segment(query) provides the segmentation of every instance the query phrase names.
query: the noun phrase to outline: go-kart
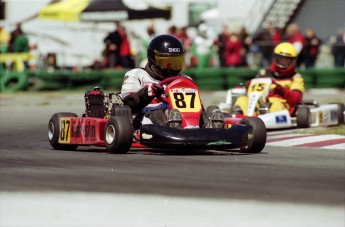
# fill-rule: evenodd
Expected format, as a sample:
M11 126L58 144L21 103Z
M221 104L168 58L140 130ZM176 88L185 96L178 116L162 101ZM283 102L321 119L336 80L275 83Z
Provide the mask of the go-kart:
M303 128L338 125L344 122L344 104L340 103L319 105L316 101L310 100L304 100L295 108L274 112L269 112L269 103L267 98L270 90L272 87L272 79L268 78L255 78L250 81L250 83L247 90L244 86L238 86L228 90L226 101L218 104L218 108L235 118L239 118L251 116L256 116L263 120L267 129L292 128ZM239 114L234 114L234 104L238 97L246 94L248 98L248 107L246 116Z
M181 149L216 150L239 149L240 152L251 153L258 153L262 151L266 143L266 129L264 123L258 118L249 117L235 123L224 122L224 128L207 128L205 123L202 119L206 114L201 103L199 90L195 82L187 77L178 76L161 81L161 85L165 87L165 92L158 100L168 105L170 109L178 109L182 116L182 121L181 128L174 128L166 125L150 124L138 124L137 115L132 114L130 107L123 104L122 100L119 94L112 93L106 94L98 87L85 93L85 101L86 111L80 118L74 113L54 113L48 123L48 138L51 145L54 149L61 150L74 150L79 146L104 146L111 153L125 153L129 151L131 147L142 148ZM112 101L115 96L116 100Z

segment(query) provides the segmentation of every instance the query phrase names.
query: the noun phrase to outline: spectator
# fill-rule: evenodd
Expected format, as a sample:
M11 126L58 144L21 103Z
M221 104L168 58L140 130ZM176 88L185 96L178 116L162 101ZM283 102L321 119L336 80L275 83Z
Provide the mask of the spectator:
M332 52L334 56L334 66L339 67L344 67L345 65L345 33L344 31L340 31L336 37L335 43L333 44L332 48Z
M181 42L183 45L185 52L185 66L188 67L189 67L191 63L190 62L191 52L190 54L192 43L192 41L190 37L188 36L187 31L187 27L182 27L177 33L177 37Z
M8 45L10 38L10 34L6 32L6 31L1 25L0 27L0 53L7 53L8 51ZM0 65L0 70L4 70L6 68L6 64L3 62L1 62Z
M106 44L103 54L106 59L107 63L106 66L112 68L114 68L120 65L120 61L119 52L122 41L122 38L119 30L121 30L121 24L118 22L115 23L116 26L115 30L107 35L104 40L105 46Z
M178 35L178 37L184 46L190 46L192 42L187 33L187 31L188 27L183 27L179 30Z
M251 43L251 38L248 33L245 27L240 28L239 37L241 41L243 48L243 62L242 64L243 66L247 66L247 55L249 51Z
M177 27L173 25L174 26L170 26L168 29L168 30L167 34L177 37L178 37Z
M226 42L225 57L226 66L231 67L239 67L244 65L244 60L245 50L240 39L238 34L234 33L231 33L230 36L229 40Z
M262 54L262 63L263 67L267 67L270 63L272 60L272 55L274 47L281 41L281 33L274 23L273 22L269 22L266 28L261 29L258 33L258 34L254 35L253 40L253 44L258 46Z
M120 67L127 68L132 68L134 67L134 63L131 54L131 49L127 34L126 30L125 29L122 25L119 25L118 30L121 40L121 42L119 48L119 63Z
M321 43L321 40L317 37L315 32L314 29L310 28L307 28L305 32L305 46L303 55L304 59L304 65L306 68L313 67L314 67L318 56Z
M156 33L155 28L153 23L152 23L147 27L146 32L143 36L140 36L136 35L135 37L139 39L139 53L140 55L138 61L140 62L136 65L138 65L141 67L145 67L145 66L147 62L147 49L149 45L149 43L156 35Z
M0 53L6 53L8 50L8 45L10 38L10 34L6 32L7 31L3 28L5 27L0 26Z
M290 43L294 46L296 50L298 55L297 59L296 66L299 67L303 61L304 56L303 55L303 50L305 47L305 39L302 33L301 33L298 25L294 23L292 23L287 26L285 35L284 40Z
M206 68L212 66L214 54L214 41L210 38L207 35L207 26L204 24L200 24L198 28L198 34L193 41L191 53L192 55L192 66L195 66L199 69Z
M217 39L215 43L215 44L218 48L219 63L221 67L225 67L226 65L225 56L226 44L229 39L230 35L229 32L229 28L226 24L225 26L224 24L222 32L219 34Z
M9 48L8 52L13 53L28 53L30 52L29 41L26 35L22 30L21 25L19 22L16 26L15 30L11 32L11 36L9 42ZM24 63L25 70L29 68L29 65L27 61L26 61L22 63Z

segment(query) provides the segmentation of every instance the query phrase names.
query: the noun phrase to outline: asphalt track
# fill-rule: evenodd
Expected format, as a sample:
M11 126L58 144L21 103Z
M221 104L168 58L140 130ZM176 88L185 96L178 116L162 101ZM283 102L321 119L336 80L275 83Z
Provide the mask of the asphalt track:
M83 95L50 93L46 95L36 94L0 95L0 226L314 226L345 227L345 151L340 149L330 149L266 146L262 153L253 155L240 154L236 152L198 151L189 152L152 150L131 150L128 154L116 155L105 153L103 148L91 147L79 147L77 151L56 151L51 148L47 139L47 123L52 113L67 111L82 114L83 108Z

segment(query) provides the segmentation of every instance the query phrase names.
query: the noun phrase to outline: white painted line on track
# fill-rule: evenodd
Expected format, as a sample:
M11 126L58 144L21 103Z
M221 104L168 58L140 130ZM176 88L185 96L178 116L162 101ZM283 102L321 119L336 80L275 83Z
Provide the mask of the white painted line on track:
M285 130L281 131L267 131L267 141L266 145L271 146L293 146L311 148L333 149L336 150L345 150L345 136L341 135L326 135L318 134L320 135L308 134L302 134L298 133L294 130Z
M290 130L284 130L272 131L268 131L267 134L270 135L281 135L290 134L296 130L292 129Z
M334 139L343 138L343 136L337 135L316 135L314 136L305 137L299 138L289 139L273 142L268 142L267 145L276 146L293 146L307 143L324 141ZM295 134L295 136L300 135L302 134ZM269 141L269 136L268 139Z
M322 148L329 149L340 149L345 151L345 143L340 143L342 144L336 144L327 146L323 146Z
M274 135L268 134L268 139L273 139L286 138L300 136L310 136L310 134L284 134Z
M344 227L345 221L344 206L336 206L312 204L301 204L269 202L250 200L234 200L224 199L220 200L163 196L159 195L143 195L100 193L68 192L0 192L0 226L30 226L41 227L46 226L53 227L76 226L91 227L144 226L154 227L159 226L186 226L190 227L197 226L214 226L218 227L227 226L245 227L249 226L262 227L278 226L282 227L299 226L326 227Z

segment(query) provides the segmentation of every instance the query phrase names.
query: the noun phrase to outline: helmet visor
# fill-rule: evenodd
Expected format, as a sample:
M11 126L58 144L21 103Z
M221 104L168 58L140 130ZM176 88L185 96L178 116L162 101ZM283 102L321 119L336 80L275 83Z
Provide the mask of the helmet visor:
M155 55L155 59L156 65L163 69L175 71L182 70L184 61L184 59L183 55L161 55Z
M275 61L277 65L281 68L286 68L294 64L295 64L296 58L292 57L288 57L275 54Z

